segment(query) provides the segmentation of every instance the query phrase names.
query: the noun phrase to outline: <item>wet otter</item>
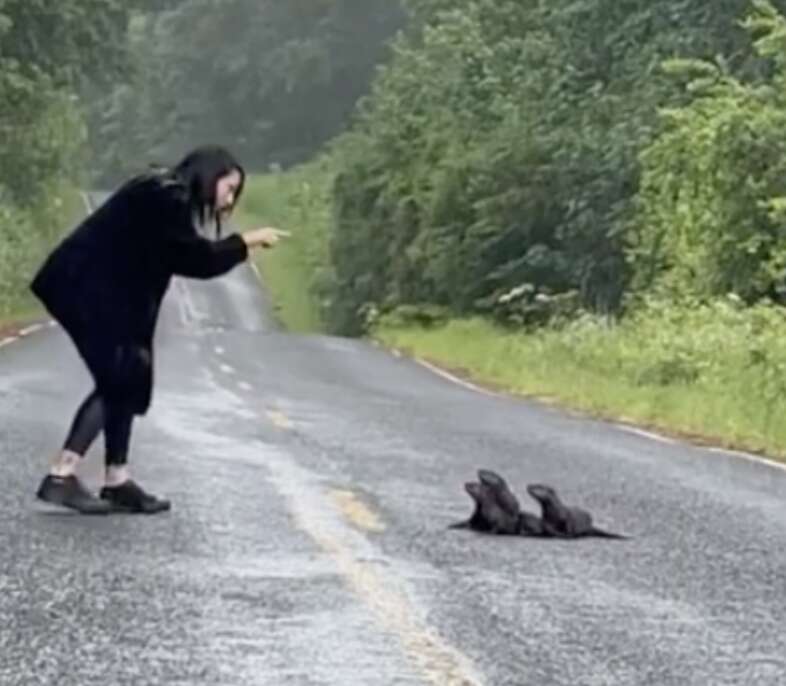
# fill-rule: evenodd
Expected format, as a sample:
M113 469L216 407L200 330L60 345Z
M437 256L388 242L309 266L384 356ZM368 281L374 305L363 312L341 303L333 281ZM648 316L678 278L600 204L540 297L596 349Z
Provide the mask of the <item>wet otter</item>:
M540 536L549 535L549 527L545 527L541 519L534 514L521 510L518 500L501 476L490 470L482 469L478 471L478 482L465 482L465 489L475 503L475 509L468 520L450 525L452 529L467 528L479 532L506 535Z
M565 505L558 496L554 488L545 484L529 484L526 491L541 504L541 514L543 522L554 531L557 537L568 538L587 537L591 536L615 539L627 539L627 536L608 532L595 527L589 512L580 508Z
M519 535L541 536L554 535L551 530L539 516L521 509L519 502L502 476L488 469L482 469L478 471L478 476L481 482L489 487L498 504L509 515L516 518L515 533Z

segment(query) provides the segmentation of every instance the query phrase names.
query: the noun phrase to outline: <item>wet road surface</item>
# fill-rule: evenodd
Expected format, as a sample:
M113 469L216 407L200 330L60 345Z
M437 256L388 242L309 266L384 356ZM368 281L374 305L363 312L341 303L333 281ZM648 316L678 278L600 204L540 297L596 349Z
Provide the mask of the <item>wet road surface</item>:
M786 471L725 454L668 442L531 403L473 392L367 343L320 336L294 336L278 331L253 271L245 264L224 278L207 282L177 280L167 297L157 339L157 392L149 415L135 424L131 463L140 484L173 500L173 511L157 516L83 517L38 506L32 495L90 383L69 341L57 327L45 327L0 348L0 684L280 686L551 685L773 685L786 683ZM625 542L592 539L568 542L482 537L445 528L472 511L463 487L479 467L494 468L506 476L527 509L535 509L523 491L529 481L553 482L566 499L591 509L599 526L634 536ZM100 484L102 442L100 437L80 473L96 489Z

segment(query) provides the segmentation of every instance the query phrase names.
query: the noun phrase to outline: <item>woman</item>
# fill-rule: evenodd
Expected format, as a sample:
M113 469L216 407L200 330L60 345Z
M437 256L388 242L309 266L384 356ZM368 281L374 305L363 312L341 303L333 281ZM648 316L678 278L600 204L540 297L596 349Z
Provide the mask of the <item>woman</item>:
M107 202L86 219L53 251L33 280L30 288L69 335L93 377L95 387L78 409L61 452L37 490L37 498L88 514L106 513L112 510L152 513L168 510L171 503L146 492L130 477L127 460L133 417L145 414L151 404L153 377L153 337L160 306L173 275L204 279L220 276L245 260L251 247L272 247L284 233L268 227L220 238L223 219L230 214L243 190L246 173L226 149L205 146L190 153L175 168L137 176L122 186ZM102 428L105 441L105 484L97 498L84 486L74 471ZM218 239L210 240L197 232L206 225L214 225Z

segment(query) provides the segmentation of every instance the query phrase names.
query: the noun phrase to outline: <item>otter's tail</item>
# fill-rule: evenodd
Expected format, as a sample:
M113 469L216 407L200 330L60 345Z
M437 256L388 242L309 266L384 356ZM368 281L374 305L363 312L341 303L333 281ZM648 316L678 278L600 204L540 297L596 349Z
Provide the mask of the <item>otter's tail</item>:
M603 538L619 540L628 540L631 538L629 536L613 533L600 529L593 527L588 533L589 536L599 537Z

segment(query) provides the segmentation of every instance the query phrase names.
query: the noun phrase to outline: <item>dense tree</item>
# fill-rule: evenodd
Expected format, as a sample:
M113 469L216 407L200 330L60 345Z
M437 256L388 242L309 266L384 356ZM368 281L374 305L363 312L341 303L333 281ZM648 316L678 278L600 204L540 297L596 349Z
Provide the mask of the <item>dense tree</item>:
M86 134L84 103L88 88L105 89L130 72L125 38L128 25L135 11L155 9L149 0L125 4L119 0L0 0L0 239L0 318L27 300L27 285L31 272L64 224L64 190L78 184L84 171Z
M173 10L143 17L132 28L132 52L137 61L134 77L95 103L91 120L91 131L98 167L108 176L115 177L153 157L170 161L196 142L213 141L232 146L253 168L265 168L274 163L286 165L306 159L346 126L358 98L367 91L377 63L384 59L387 39L401 26L404 16L397 0L367 0L363 3L347 0L292 0L284 3L271 0L185 0Z
M756 82L770 78L773 62L756 54L740 21L752 6L747 0L720 0L711 4L674 0L652 3L645 0L462 0L450 3L409 0L416 21L407 35L396 41L393 62L381 73L354 129L340 144L335 192L337 218L332 237L334 271L329 317L339 331L358 331L370 302L385 308L408 302L443 305L458 313L502 310L509 313L511 298L526 300L555 293L577 293L581 306L605 312L618 311L633 272L626 258L627 235L636 215L644 152L660 132L659 108L690 103L690 93L678 87L663 65L670 57L715 61L730 74ZM686 137L684 155L691 155Z

